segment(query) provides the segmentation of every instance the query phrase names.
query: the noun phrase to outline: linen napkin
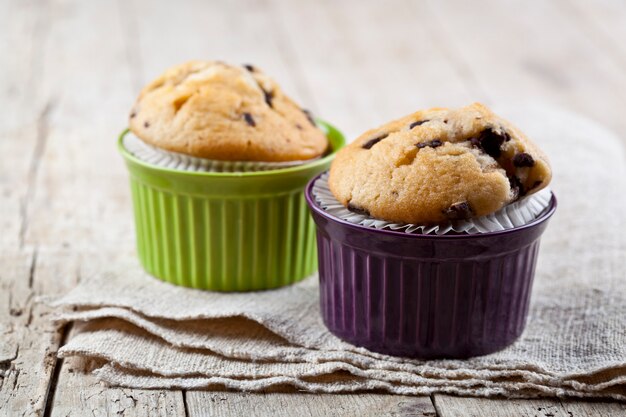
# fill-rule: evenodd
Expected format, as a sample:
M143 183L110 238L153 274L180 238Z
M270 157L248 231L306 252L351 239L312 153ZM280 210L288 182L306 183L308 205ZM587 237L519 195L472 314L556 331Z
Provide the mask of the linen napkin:
M325 329L319 314L317 276L288 287L264 292L225 294L188 289L161 282L145 274L134 259L123 261L84 280L71 292L52 303L58 310L55 320L61 323L75 322L74 336L59 350L59 357L79 356L96 360L95 374L107 384L136 388L231 389L254 391L288 387L311 392L340 392L376 390L409 395L424 395L437 392L463 395L521 397L554 396L599 397L626 400L626 177L624 146L612 133L587 120L553 108L533 106L504 113L542 146L551 159L555 175L552 186L560 204L543 237L526 331L516 343L500 352L466 360L419 360L387 356L350 345L333 336Z

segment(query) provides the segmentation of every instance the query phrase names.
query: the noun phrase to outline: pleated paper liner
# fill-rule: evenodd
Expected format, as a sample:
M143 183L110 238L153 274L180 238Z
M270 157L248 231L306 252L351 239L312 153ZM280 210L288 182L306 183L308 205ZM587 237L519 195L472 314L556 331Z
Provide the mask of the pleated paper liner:
M248 161L230 161L214 160L195 157L175 152L167 151L151 145L143 141L129 131L123 140L124 147L135 157L147 163L161 167L178 170L196 172L252 172L272 170L286 168L300 165L312 162L321 158L316 158L304 161L272 162Z
M146 271L157 278L178 285L216 291L245 291L269 289L291 284L309 276L317 270L314 224L309 214L304 196L304 189L308 181L328 168L334 155L345 143L343 135L331 126L323 123L332 150L326 155L314 161L278 169L259 169L248 164L228 167L236 172L230 172L222 165L217 173L214 167L193 165L193 161L180 159L176 164L171 156L163 155L163 159L149 162L137 153L146 148L133 148L137 143L125 132L120 136L118 147L129 170L137 239L138 258Z
M323 173L315 182L312 189L313 195L320 206L330 214L348 222L378 229L385 229L409 233L432 234L441 235L452 232L470 234L491 232L505 230L524 225L533 220L548 207L552 194L547 188L504 207L500 210L491 214L466 220L462 220L439 225L425 225L398 223L390 222L374 218L367 215L352 212L342 205L333 195L328 184L328 173Z

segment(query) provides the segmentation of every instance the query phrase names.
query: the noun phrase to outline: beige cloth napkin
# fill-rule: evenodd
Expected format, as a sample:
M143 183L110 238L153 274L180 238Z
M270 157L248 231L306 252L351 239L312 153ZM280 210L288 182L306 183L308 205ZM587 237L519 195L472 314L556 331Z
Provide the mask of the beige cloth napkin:
M75 336L58 352L60 357L79 356L98 361L94 373L108 384L138 388L233 389L253 391L286 386L310 392L337 392L376 390L417 396L437 392L480 396L503 395L509 397L559 396L602 397L626 400L626 176L624 148L616 137L593 123L554 109L533 107L506 113L545 149L552 159L555 175L553 186L560 205L543 238L527 329L515 344L497 353L467 360L412 360L373 353L341 341L326 330L319 315L317 277L311 277L298 284L281 289L256 293L224 294L192 290L157 281L143 272L134 260L117 264L113 269L98 272L53 304L58 308L57 322L76 322Z

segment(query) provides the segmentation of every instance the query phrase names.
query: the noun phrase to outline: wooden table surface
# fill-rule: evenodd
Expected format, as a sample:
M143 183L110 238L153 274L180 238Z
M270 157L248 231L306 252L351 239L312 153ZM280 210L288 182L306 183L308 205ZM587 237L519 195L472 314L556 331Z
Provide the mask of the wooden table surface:
M48 319L51 311L37 301L37 296L62 294L74 286L89 267L135 252L127 174L115 147L116 136L125 125L128 111L141 86L170 65L194 58L257 64L278 80L292 96L344 130L349 137L389 119L430 105L456 106L479 100L491 105L539 101L560 105L604 123L623 137L626 121L626 3L619 0L487 1L295 1L263 0L162 2L158 1L0 0L0 353L15 357L9 367L0 368L0 415L142 415L285 415L527 416L626 416L626 405L612 402L583 402L556 399L522 400L459 398L449 396L407 397L382 394L316 395L293 393L244 394L231 392L153 391L103 387L91 376L80 373L78 360L57 360L55 354L72 329L56 332Z

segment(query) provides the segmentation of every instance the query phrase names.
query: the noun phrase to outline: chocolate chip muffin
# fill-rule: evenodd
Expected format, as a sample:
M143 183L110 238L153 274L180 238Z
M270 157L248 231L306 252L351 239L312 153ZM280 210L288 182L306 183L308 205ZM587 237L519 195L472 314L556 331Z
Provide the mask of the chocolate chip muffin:
M489 214L518 199L544 188L551 180L551 170L546 156L519 130L481 104L477 103L459 109L435 108L417 112L367 132L339 152L331 166L329 181L330 188L335 197L350 210L388 221L419 224L431 224L470 218Z
M281 91L279 86L259 69L250 65L235 66L215 61L192 61L169 69L142 90L130 114L130 130L138 137L147 143L166 150L208 159L236 161L258 161L277 162L307 160L319 157L326 151L328 144L326 136L316 125L309 112L302 109Z

